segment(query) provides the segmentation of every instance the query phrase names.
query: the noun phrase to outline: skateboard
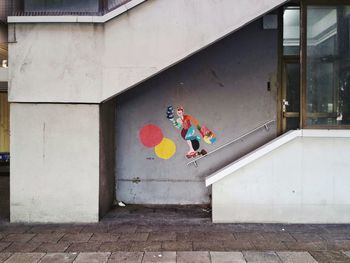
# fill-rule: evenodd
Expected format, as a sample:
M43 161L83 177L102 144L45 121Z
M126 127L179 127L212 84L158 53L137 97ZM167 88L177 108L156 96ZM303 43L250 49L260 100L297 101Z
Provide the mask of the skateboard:
M200 151L196 151L186 155L186 156L188 159L197 157L198 156L203 156L207 154L207 151L203 149Z

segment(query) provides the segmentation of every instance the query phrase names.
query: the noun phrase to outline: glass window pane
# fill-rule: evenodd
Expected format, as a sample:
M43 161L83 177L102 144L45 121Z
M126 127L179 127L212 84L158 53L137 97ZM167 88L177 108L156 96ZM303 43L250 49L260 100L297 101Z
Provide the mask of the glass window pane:
M309 6L307 10L307 90L306 95L307 125L341 125L350 124L350 112L349 108L350 104L350 70L349 47L350 6L343 6Z
M25 0L24 3L24 11L27 12L96 12L96 14L99 10L99 4L98 0L83 0L85 1L77 0Z
M287 112L299 112L300 110L300 65L296 63L289 63L287 64L286 65L286 100L288 101L288 105L286 107Z
M299 117L294 117L296 118L287 118L286 129L286 131L295 130L299 129L300 125L300 121Z
M300 12L299 7L289 7L284 10L283 21L283 51L284 55L299 55L300 37Z

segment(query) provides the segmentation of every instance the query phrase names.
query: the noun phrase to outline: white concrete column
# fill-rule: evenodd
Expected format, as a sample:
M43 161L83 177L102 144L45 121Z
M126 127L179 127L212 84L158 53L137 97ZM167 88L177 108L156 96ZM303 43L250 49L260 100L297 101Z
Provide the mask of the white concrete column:
M98 222L99 216L99 104L35 104L11 103L10 108L11 142L11 153L10 212L11 222Z

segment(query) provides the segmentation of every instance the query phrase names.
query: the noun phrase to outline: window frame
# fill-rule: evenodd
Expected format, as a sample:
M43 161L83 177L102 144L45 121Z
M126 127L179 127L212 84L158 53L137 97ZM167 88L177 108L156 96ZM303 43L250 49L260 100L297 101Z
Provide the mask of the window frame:
M303 0L300 4L300 72L300 89L301 87L300 95L300 128L305 129L350 129L350 125L313 125L307 124L307 10L308 6L325 6L346 5L350 5L350 0L332 0L331 2L328 0Z

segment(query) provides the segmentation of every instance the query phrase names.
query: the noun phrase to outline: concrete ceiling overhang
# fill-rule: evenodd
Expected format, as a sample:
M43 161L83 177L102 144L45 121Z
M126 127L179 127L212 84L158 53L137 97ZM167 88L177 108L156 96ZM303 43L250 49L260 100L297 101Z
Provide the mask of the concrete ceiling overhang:
M15 27L16 33L16 42L10 45L10 57L16 57L16 61L10 61L10 72L9 77L11 85L9 101L17 102L101 103L133 87L183 60L214 43L283 4L286 0L233 0L212 1L190 0L155 0L151 1L135 0L127 3L119 14L107 13L96 26L92 17L9 17L10 28L9 35ZM61 24L57 19L64 19ZM44 19L41 23L39 19ZM127 12L133 7L138 6Z

